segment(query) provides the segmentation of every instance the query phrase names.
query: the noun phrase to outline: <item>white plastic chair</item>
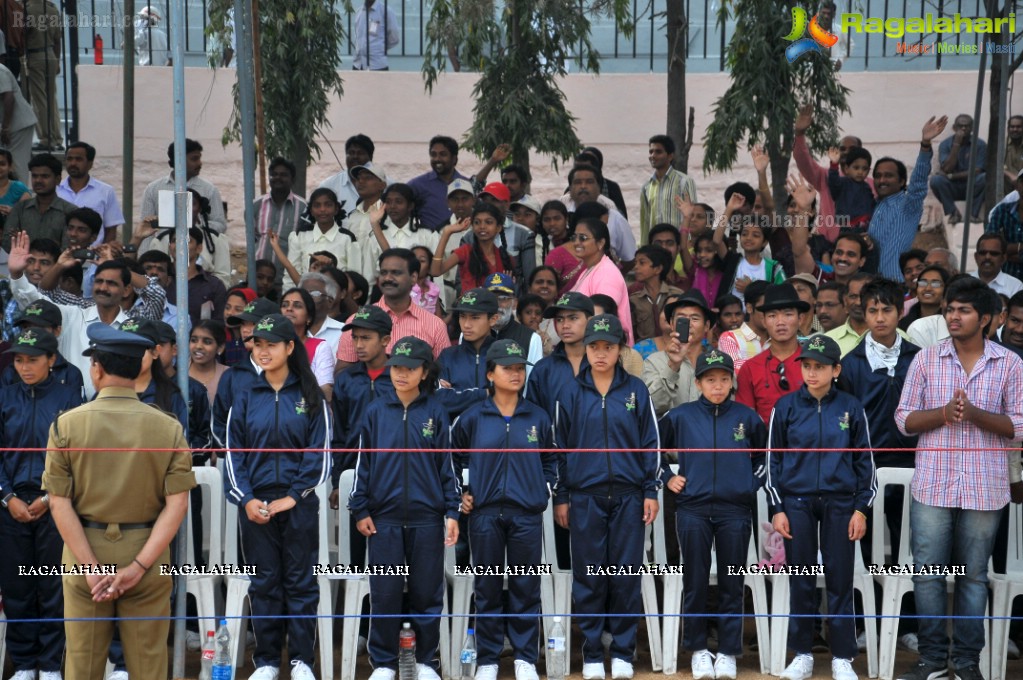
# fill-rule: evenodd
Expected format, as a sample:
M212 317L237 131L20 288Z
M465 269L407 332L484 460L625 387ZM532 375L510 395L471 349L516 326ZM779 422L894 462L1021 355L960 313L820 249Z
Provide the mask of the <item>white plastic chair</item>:
M1006 680L1006 654L1010 622L1007 617L1011 616L1013 602L1016 597L1023 596L1023 542L1020 538L1023 527L1023 505L1013 503L1008 506L1009 517L1008 528L1008 548L1006 562L1006 570L1004 574L994 573L989 576L990 587L993 591L991 629L989 638L991 667L989 677L993 680Z
M663 632L663 648L664 652L663 671L667 676L676 673L678 657L679 643L683 623L681 618L684 589L682 574L666 574L664 579ZM762 574L747 574L744 579L744 586L750 589L752 593L759 652L760 670L763 675L770 671L770 640L766 588L766 580ZM711 585L717 584L717 557L716 550L712 550L709 576ZM752 531L747 556L747 565L756 564L758 560ZM678 464L671 464L672 473L677 474ZM684 566L680 552L680 565Z
M223 564L224 507L225 503L222 475L216 467L192 467L198 486L203 492L203 541L208 547L206 563L212 568ZM186 591L195 598L199 621L200 641L205 642L209 631L216 632L217 614L223 610L220 585L223 579L220 575L193 575L186 576ZM202 563L202 556L195 556L194 549L192 514L192 507L190 502L185 522L186 532L186 562L191 565Z
M788 574L772 574L767 576L773 584L770 639L771 649L771 674L779 675L785 667L789 621L788 615L790 595ZM873 622L877 615L873 580L863 561L859 540L854 547L854 563L853 588L861 594L864 618L868 621L865 626L866 648L868 667L868 677L875 679L878 675L878 636ZM760 491L758 495L758 527L767 520L766 492ZM816 578L816 588L826 588L825 575ZM764 535L760 534L760 545L764 546ZM879 504L875 503L875 513Z
M6 649L6 631L7 625L5 613L0 610L0 669L4 668Z

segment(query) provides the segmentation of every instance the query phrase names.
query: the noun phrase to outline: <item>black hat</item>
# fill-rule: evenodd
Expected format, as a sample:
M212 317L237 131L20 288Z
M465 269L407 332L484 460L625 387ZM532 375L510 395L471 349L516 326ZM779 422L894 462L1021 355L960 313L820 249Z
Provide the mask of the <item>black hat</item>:
M30 304L22 311L22 315L14 324L20 326L25 325L52 328L62 326L63 321L62 314L58 306L46 299L37 299Z
M491 344L486 354L487 363L492 361L496 364L505 366L519 364L534 365L526 359L526 352L521 345L511 339L500 339Z
M713 324L716 319L716 315L704 296L699 290L691 289L671 302L664 306L664 313L667 320L670 321L676 309L686 306L695 306L700 308L703 312L709 324Z
M131 319L124 322L120 325L121 330L141 336L149 340L155 345L175 341L176 337L172 327L164 322L143 318Z
M695 377L699 377L703 374L711 370L720 369L728 371L730 373L734 373L734 363L730 355L713 348L711 351L702 353L697 359L694 373Z
M571 311L580 311L584 312L589 316L593 316L595 310L592 300L587 296L575 291L570 291L563 294L552 304L545 309L543 316L545 318L554 318L558 311L564 310Z
M264 339L273 342L282 342L295 341L298 339L292 322L286 317L281 314L277 313L268 315L256 322L256 325L252 332L252 337Z
M92 323L85 329L91 345L82 352L83 356L89 356L97 351L123 355L131 357L141 357L156 344L142 335L117 329L102 323Z
M592 317L587 321L584 339L584 344L588 345L600 341L606 341L615 344L619 344L624 340L625 336L624 330L618 317L607 314L603 314Z
M840 363L842 354L841 349L837 342L833 339L823 334L815 334L804 341L800 354L796 359L801 361L804 360L815 360L826 365L831 365Z
M230 326L240 325L245 322L256 323L266 316L279 313L280 306L269 299L260 297L253 300L247 304L242 312L236 315L231 316L226 319L226 324Z
M386 363L387 366L400 366L410 368L416 368L433 360L433 352L431 346L424 341L414 336L408 336L400 339L392 348L391 354Z
M368 305L359 308L347 323L343 331L351 331L357 328L367 329L376 331L383 335L390 335L393 324L389 314L379 307L375 305Z
M499 311L499 303L496 295L485 288L475 288L465 292L462 296L455 301L451 311L455 312L478 313L489 315L497 314Z
M24 330L13 339L11 347L3 353L8 354L43 355L58 354L58 343L56 337L49 332L38 328L29 328Z
M790 283L773 284L767 288L764 294L763 300L757 309L762 312L784 309L796 309L799 313L804 313L810 311L810 305L799 298L794 286Z

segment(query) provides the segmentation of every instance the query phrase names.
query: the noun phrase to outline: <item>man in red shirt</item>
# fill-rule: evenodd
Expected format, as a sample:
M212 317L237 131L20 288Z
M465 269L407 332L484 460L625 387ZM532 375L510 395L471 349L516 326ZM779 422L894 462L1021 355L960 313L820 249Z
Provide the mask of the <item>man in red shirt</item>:
M800 346L797 338L802 317L810 312L810 305L799 297L791 283L783 283L769 286L764 295L763 302L757 306L758 311L763 312L769 340L768 348L744 363L737 376L736 401L755 409L765 422L769 422L774 405L781 396L799 389L803 383L801 368L799 364Z

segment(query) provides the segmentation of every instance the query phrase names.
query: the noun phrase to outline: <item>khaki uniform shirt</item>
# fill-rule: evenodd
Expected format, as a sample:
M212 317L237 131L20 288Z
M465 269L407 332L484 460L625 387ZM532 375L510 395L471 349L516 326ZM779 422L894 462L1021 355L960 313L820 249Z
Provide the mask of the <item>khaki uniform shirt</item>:
M176 418L140 401L132 388L108 387L101 390L94 401L60 415L50 429L45 468L42 479L43 489L56 496L69 497L78 515L85 520L106 523L142 523L155 521L165 505L165 496L188 491L197 485L191 467L191 454L180 424ZM172 450L149 452L148 448Z
M60 48L63 34L63 26L59 9L49 0L25 0L25 26L24 33L26 53L30 55L45 52L49 56L57 57L61 52Z

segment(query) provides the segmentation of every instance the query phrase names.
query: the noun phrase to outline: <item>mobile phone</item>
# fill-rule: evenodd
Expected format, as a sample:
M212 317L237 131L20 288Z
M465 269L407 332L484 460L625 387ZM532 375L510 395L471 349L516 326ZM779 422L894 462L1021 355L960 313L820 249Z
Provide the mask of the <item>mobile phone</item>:
M690 319L687 317L679 317L675 323L675 331L678 335L679 341L683 344L688 344L690 332Z
M72 257L83 262L87 260L95 259L96 255L96 251L89 249L77 249L72 252Z
M134 254L138 252L138 247L133 244L128 244L123 246L122 252L125 254Z

